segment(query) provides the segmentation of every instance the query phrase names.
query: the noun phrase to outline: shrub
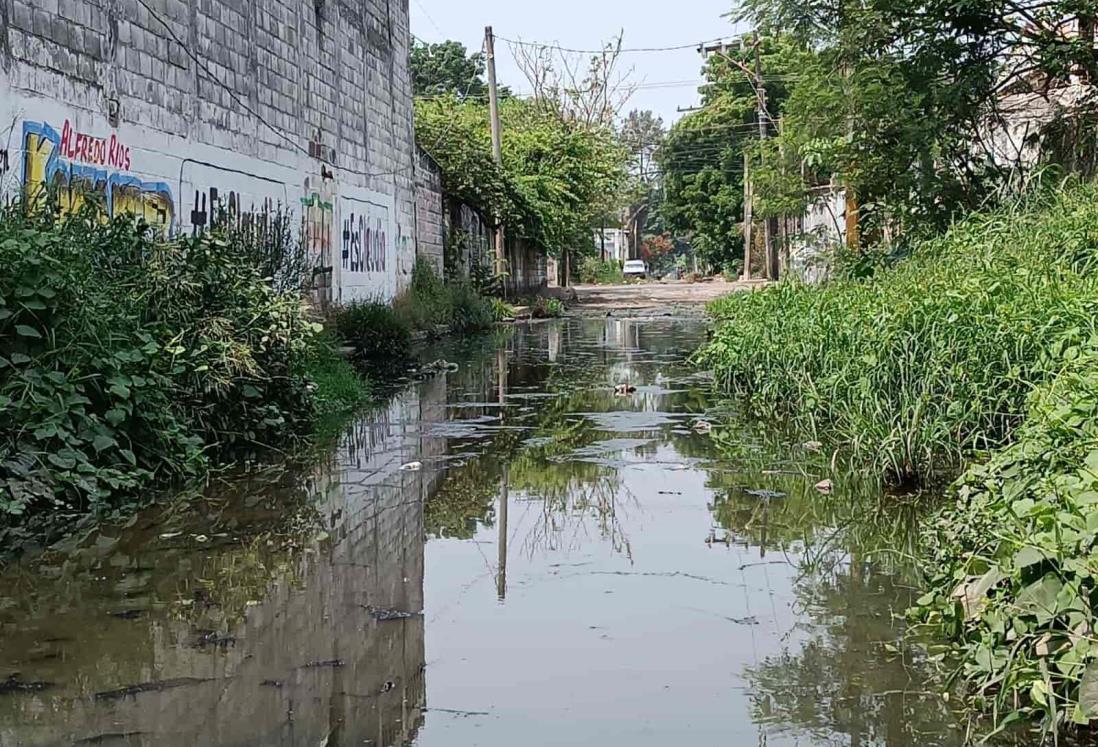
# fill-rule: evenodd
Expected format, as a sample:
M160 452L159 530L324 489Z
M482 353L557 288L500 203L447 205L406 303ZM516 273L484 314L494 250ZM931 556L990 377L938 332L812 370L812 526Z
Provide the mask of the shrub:
M1098 338L1080 346L1070 343L1054 347L1051 356L1065 367L1062 373L1036 390L1031 397L1026 420L1014 444L968 470L956 486L955 500L927 531L932 570L928 592L910 613L949 641L972 704L994 712L1001 727L1020 719L1039 720L1048 731L1071 723L1085 725L1098 717L1098 646L1094 637L1098 569L1094 568L1098 520Z
M306 360L320 328L309 320L300 294L279 292L219 233L167 242L145 224L124 217L105 223L93 208L60 220L52 212L15 204L0 212L0 532L10 541L36 530L65 526L83 513L113 510L172 482L202 474L211 458L279 443L307 429L315 419L314 393L306 374Z
M514 306L501 299L493 298L490 302L492 306L493 319L497 322L501 322L515 319L516 315L516 310Z
M1098 307L1098 280L1093 273L1098 247L1098 189L1078 185L1055 197L1037 198L988 214L971 216L943 237L919 245L911 258L865 281L841 280L816 289L789 282L757 292L737 294L710 306L719 327L698 361L712 367L725 390L743 396L760 412L783 414L845 448L857 462L894 479L939 480L955 476L968 456L1004 445L1021 419L1029 391L1058 372L1058 363L1046 354L1065 334L1084 339L1095 331Z
M589 284L622 284L625 280L621 265L615 260L601 260L596 257L585 257L580 265L579 274L581 282Z
M539 297L536 302L532 314L534 318L541 319L560 318L567 312L563 302L558 299L554 298Z
M387 367L400 364L409 357L412 335L412 325L390 305L379 302L354 302L335 311L332 316L331 323L339 339L355 350L355 357L358 362L373 366Z

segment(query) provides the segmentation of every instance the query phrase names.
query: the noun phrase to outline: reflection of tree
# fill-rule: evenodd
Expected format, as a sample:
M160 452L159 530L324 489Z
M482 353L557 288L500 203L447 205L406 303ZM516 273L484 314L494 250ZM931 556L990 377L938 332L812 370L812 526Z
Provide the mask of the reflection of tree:
M425 503L424 514L425 527L428 536L444 538L469 539L475 536L479 526L493 526L497 485L495 480L482 469L468 468L451 471L433 496ZM478 460L477 466L484 466L486 460Z
M961 739L950 727L953 721L946 705L937 691L930 691L922 684L930 680L929 669L909 649L890 654L886 647L900 636L893 617L903 609L909 594L907 588L898 588L892 575L874 571L871 564L854 562L827 577L808 576L797 588L800 604L820 627L797 651L766 659L745 672L754 692L754 716L758 724L793 733L806 733L823 738L846 735L841 743L856 746L904 747L961 744Z
M754 719L770 729L858 747L960 744L950 712L938 693L924 684L933 680L931 670L902 640L903 632L897 621L911 601L915 534L924 499L886 494L876 482L845 475L827 496L814 487L830 470L827 455L781 445L782 434L744 428L723 431L714 438L723 458L708 482L717 495L712 506L715 522L731 542L782 552L796 564L801 576L795 587L798 610L810 619L806 637L778 656L767 658L745 671L754 695Z

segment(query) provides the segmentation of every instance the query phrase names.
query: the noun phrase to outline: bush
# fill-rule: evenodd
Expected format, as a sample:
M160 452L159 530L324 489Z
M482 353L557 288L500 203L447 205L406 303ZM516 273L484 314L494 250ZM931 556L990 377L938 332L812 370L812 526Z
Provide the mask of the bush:
M63 527L85 513L109 511L135 501L152 489L203 474L211 458L279 443L310 428L317 414L314 390L307 377L307 360L318 331L298 293L279 293L220 231L203 237L166 241L145 224L124 217L105 223L93 208L64 219L16 203L0 213L0 533L10 542L37 530Z
M955 226L946 236L919 245L911 258L864 281L842 280L817 288L787 282L758 292L737 294L710 306L718 325L713 341L700 353L699 362L712 367L725 390L747 398L758 411L785 415L845 448L854 461L897 480L953 478L970 455L1004 445L1022 419L1028 392L1057 373L1060 363L1047 354L1062 338L1086 339L1095 332L1098 307L1098 279L1093 272L1098 252L1098 189L1078 185L1054 197L1038 198L989 214L976 215Z
M1018 719L1039 720L1050 730L1072 723L1084 726L1098 717L1098 646L1094 636L1098 584L1094 565L1098 518L1098 338L1080 346L1069 344L1054 347L1050 356L1065 366L1062 373L1035 391L1016 443L993 456L989 462L972 467L957 484L956 498L927 532L933 572L928 591L911 614L949 641L972 704L995 713L1002 727Z
M333 312L331 323L339 340L348 346L354 348L356 361L367 365L385 367L399 364L407 359L410 353L412 337L412 326L407 319L397 313L393 307L381 302L354 302Z
M622 284L625 280L621 265L615 260L609 260L603 261L596 257L585 257L580 265L579 274L581 282L587 284Z
M491 301L479 295L469 283L456 281L448 284L436 273L430 264L416 260L410 289L393 304L397 314L415 330L430 336L437 334L440 327L459 334L487 329L495 323L495 315Z
M379 369L386 373L406 363L410 357L413 338L417 333L430 337L437 336L443 329L460 334L487 329L495 324L497 310L491 301L482 297L467 283L448 284L441 279L429 264L416 261L410 288L391 305L375 301L352 303L334 311L331 322L341 343L354 348L356 362L369 368Z
M554 298L539 297L536 302L532 314L535 319L546 319L563 317L566 312L563 302L558 299Z
M516 316L516 310L514 306L498 298L493 298L490 302L492 306L493 319L497 322L501 322L514 320Z

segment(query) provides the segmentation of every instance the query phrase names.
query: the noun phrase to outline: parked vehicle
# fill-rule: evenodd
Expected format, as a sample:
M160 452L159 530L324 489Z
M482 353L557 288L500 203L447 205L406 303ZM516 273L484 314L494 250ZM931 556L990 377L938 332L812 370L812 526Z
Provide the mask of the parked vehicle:
M624 263L623 269L623 273L626 278L634 277L642 279L647 279L648 269L646 263L642 260L629 260Z

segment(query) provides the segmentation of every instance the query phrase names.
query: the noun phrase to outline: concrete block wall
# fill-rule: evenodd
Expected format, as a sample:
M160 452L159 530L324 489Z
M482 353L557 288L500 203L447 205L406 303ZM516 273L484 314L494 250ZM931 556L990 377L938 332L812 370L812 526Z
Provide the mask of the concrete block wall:
M308 246L329 271L333 301L394 296L408 284L415 255L415 155L411 82L408 67L410 43L408 0L0 0L0 193L49 182L66 188L63 198L76 205L87 190L100 192L112 212L135 212L173 232L191 232L209 225L218 202L237 212L283 209L299 216Z
M417 256L431 264L440 275L444 274L445 232L443 209L443 193L440 167L423 149L418 149L415 190L416 198L416 222Z

